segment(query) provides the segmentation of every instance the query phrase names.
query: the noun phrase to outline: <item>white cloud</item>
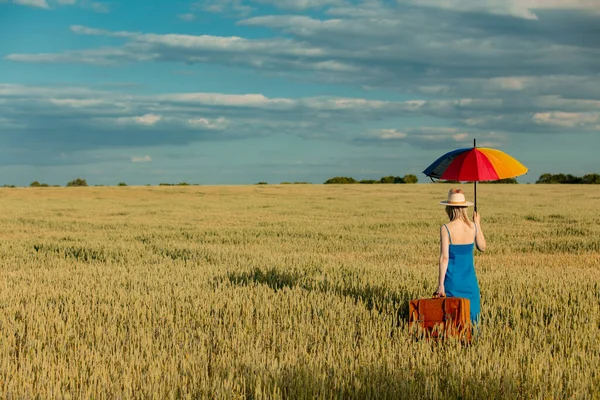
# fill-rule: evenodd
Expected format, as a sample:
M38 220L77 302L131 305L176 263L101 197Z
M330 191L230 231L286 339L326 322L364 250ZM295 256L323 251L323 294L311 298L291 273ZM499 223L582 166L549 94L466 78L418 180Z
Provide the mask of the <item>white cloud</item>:
M600 100L568 99L555 96L519 97L513 102L492 98L462 98L443 100L429 100L419 99L399 101L327 96L323 97L285 98L268 97L263 94L181 93L150 95L124 93L122 88L116 91L64 86L36 86L0 84L0 125L31 141L43 143L54 140L46 132L87 132L75 144L85 149L101 146L117 146L120 142L130 146L136 143L183 145L194 141L215 140L272 135L284 135L320 138L327 137L368 146L386 144L405 144L420 148L440 148L467 145L474 136L481 143L500 143L512 134L535 133L559 133L590 132L600 124L597 112ZM380 126L387 120L402 119L435 117L445 127L391 126L378 130L368 129L375 123ZM71 138L64 142L74 146ZM490 132L498 132L498 136L492 136Z
M22 85L18 84L0 83L0 97L33 97L72 96L91 96L99 92L97 92L85 87L70 87L36 86Z
M273 5L274 6L281 9L302 10L318 8L322 8L330 6L342 6L349 3L347 1L341 0L256 0L257 3Z
M497 116L493 115L493 116L472 117L463 120L463 123L468 126L473 127L482 126L486 126L490 124L502 124L506 116Z
M206 35L199 36L176 34L143 34L134 32L110 31L75 25L70 28L75 34L116 37L129 39L129 43L121 47L106 47L93 49L66 51L60 53L8 54L5 59L13 61L48 63L56 62L67 63L83 63L99 65L112 65L129 61L160 61L164 59L176 57L179 52L183 57L178 60L188 63L199 63L220 60L229 64L231 60L242 65L257 67L276 67L280 65L288 65L289 67L302 68L302 63L294 59L305 57L322 57L326 55L321 49L294 42L288 39L247 39L239 37L222 37ZM356 68L337 61L321 59L313 64L307 62L306 67L311 69L336 71L345 70L356 70Z
M40 8L48 9L50 8L46 0L13 0L14 5L15 4L33 7Z
M451 127L431 127L423 126L421 127L408 127L401 130L395 129L381 129L370 132L356 139L356 143L393 144L408 144L412 146L427 149L437 148L444 149L450 149L461 146L468 145L475 135L480 140L480 144L484 142L489 144L491 139L496 140L492 143L496 144L505 140L505 136L492 132L470 131L466 131Z
M108 13L110 12L110 8L108 4L99 2L90 2L88 3L84 3L86 7L91 9L95 12L100 13Z
M451 87L447 85L425 85L421 86L418 86L417 89L419 92L427 94L443 94L449 92L451 89Z
M182 20L188 22L190 22L196 19L196 17L194 14L190 13L186 13L184 14L180 14L178 17Z
M498 77L489 79L489 88L494 89L514 91L520 91L524 89L527 85L531 83L531 78L525 77Z
M156 124L163 119L160 115L149 113L141 116L123 117L116 118L116 123L134 124L146 126L152 126Z
M47 9L51 9L50 4L54 5L63 6L69 6L78 5L83 8L92 10L98 13L108 13L110 10L108 3L98 2L99 1L83 0L80 1L76 0L52 0L49 5L48 0L11 0L15 4L39 8ZM9 0L0 0L0 3L8 1Z
M548 96L539 96L534 100L534 104L540 108L547 109L558 109L569 112L586 112L600 110L600 100L590 99L579 99L567 98L554 95Z
M551 112L535 113L533 119L537 124L544 125L549 125L567 128L582 127L590 127L595 130L595 125L600 123L600 113L597 112L583 113L565 112L559 111L555 111Z
M96 99L67 99L69 98L64 99L50 98L49 101L53 104L60 106L66 106L75 108L90 107L99 106L97 105L105 104L105 101Z
M392 139L405 139L408 135L395 129L382 129L374 135L378 138L385 140Z
M469 138L469 135L470 134L462 132L464 133L458 133L453 135L452 138L457 142L463 142Z
M596 12L600 11L600 7L597 0L397 0L400 2L430 7L460 11L477 12L486 12L491 14L506 15L527 19L537 19L536 11L545 9L560 10L579 10L591 12Z
M139 124L146 125L150 126L155 124L161 120L161 116L160 115L152 114L146 114L140 117L136 117L135 116L134 121Z
M142 55L129 52L124 48L101 48L81 51L69 51L61 53L16 54L12 54L5 57L5 59L12 61L39 63L78 63L98 65L102 66L115 65L127 61L149 61L156 57L151 54Z
M202 0L192 3L191 7L192 11L199 10L212 13L218 13L227 14L240 17L247 16L255 10L253 7L243 4L243 0Z
M153 161L151 157L148 155L146 155L141 157L137 156L131 157L131 161L134 163L146 163L151 162Z
M504 17L485 17L492 20L480 21L467 14L463 15L447 11L432 12L418 8L395 8L372 2L360 6L377 14L342 15L338 18L322 19L299 15L268 15L245 19L237 23L251 27L267 27L281 32L270 38L221 37L208 35L160 34L107 30L77 25L70 28L77 34L124 38L123 46L64 51L59 53L9 54L5 58L12 61L48 63L52 62L115 65L132 62L177 62L192 66L198 64L236 65L241 68L249 68L260 73L322 82L352 84L365 87L389 89L447 96L457 93L462 97L487 97L486 93L532 91L536 89L535 79L547 76L561 76L566 70L573 76L591 73L589 67L600 63L600 55L593 50L594 37L600 36L590 25L583 39L574 23L558 23L553 19L534 21L518 20L512 29ZM474 3L466 0L465 7ZM451 17L454 23L445 23ZM432 27L422 31L422 26Z
M70 30L74 33L82 35L104 36L117 37L122 37L126 38L129 37L133 37L139 33L128 32L124 31L111 31L103 29L99 29L91 28L80 25L71 25Z
M261 94L232 94L210 93L183 93L179 94L156 95L156 99L164 101L221 106L244 107L288 107L295 103L293 100L284 98L269 98Z
M229 121L225 118L221 117L216 119L211 120L206 118L200 118L188 119L189 125L195 128L200 128L212 130L221 130L227 128Z

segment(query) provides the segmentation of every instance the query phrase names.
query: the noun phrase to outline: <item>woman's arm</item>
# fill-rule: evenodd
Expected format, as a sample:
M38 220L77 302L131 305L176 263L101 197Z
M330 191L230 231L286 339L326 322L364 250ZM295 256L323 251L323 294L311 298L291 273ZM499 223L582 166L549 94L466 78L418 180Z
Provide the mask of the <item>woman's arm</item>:
M438 288L434 295L441 296L445 296L444 282L449 260L449 241L448 234L445 227L443 225L440 229L440 248L439 269L438 284Z
M480 216L478 212L474 211L473 218L473 220L477 228L477 234L475 240L476 246L478 250L482 252L485 251L486 247L486 240L483 233L480 223Z

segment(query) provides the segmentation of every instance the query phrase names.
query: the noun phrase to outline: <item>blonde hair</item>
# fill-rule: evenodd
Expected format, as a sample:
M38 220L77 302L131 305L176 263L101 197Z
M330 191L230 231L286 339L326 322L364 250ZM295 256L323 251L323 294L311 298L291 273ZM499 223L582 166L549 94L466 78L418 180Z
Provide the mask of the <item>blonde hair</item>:
M469 220L467 212L467 207L446 206L445 209L450 221L453 221L459 219L466 223L469 227L473 226Z

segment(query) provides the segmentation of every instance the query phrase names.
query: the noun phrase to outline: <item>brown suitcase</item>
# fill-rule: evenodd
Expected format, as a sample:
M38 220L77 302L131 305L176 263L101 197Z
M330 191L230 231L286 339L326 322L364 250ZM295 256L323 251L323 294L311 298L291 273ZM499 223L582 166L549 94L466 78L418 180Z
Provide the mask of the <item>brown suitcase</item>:
M433 338L444 337L459 337L462 341L470 342L472 337L470 315L470 302L467 298L451 297L441 297L437 298L432 298L411 300L409 304L409 327L413 327L415 323L419 325L423 328L425 336Z

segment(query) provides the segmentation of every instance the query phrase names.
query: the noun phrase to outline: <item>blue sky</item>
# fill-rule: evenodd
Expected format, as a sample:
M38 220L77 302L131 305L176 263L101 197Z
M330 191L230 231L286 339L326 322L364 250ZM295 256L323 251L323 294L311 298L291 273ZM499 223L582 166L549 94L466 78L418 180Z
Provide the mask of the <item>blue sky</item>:
M519 181L532 182L543 172L582 174L600 171L600 13L600 0L220 0L184 1L0 0L0 184L28 185L33 180L62 185L79 176L94 184L184 182L207 184L241 184L258 182L307 181L318 183L338 174L363 179L411 173L426 181L421 172L444 152L471 145L475 137L479 145L501 148L524 163L531 171Z

